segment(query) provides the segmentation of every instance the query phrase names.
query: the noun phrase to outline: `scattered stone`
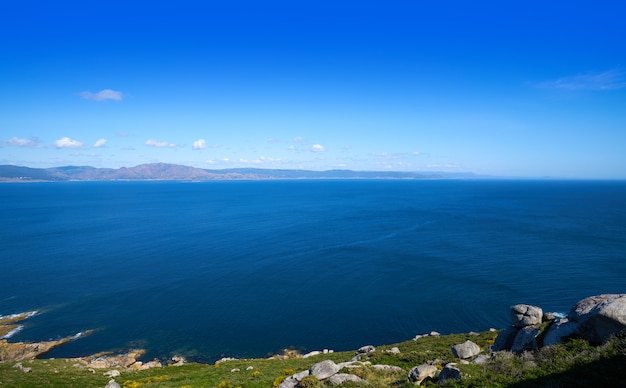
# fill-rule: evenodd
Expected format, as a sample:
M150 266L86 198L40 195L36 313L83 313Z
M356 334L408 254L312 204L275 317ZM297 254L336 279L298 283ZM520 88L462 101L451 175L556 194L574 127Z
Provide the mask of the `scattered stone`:
M323 380L328 378L338 372L340 367L331 360L325 360L314 365L309 369L309 373L316 377L319 380Z
M186 361L184 357L180 356L174 356L170 359L174 362L170 365L175 366L180 366L184 365Z
M336 374L332 376L328 380L330 384L334 386L341 385L345 382L348 381L359 383L365 381L356 375L342 373L340 374Z
M435 366L427 364L423 364L412 368L409 372L408 377L409 381L417 383L419 386L426 378L433 378L437 374L438 370Z
M541 323L543 312L541 308L536 306L529 305L523 304L518 304L511 307L511 319L513 326L521 328L526 326L537 325Z
M357 351L357 354L364 354L371 353L375 351L375 347L371 345L361 346Z
M108 384L104 387L107 388L121 388L119 384L114 380L113 379L108 382Z
M157 360L153 360L142 364L141 366L140 364L140 370L144 370L154 368L160 368L163 366L162 363ZM141 362L136 362L139 363Z
M472 362L472 363L480 365L485 364L490 358L489 356L485 355L478 355Z
M248 366L246 369L247 371L252 370L255 368L252 366Z
M289 377L284 380L283 381L277 388L294 388L298 387L300 381L292 377Z
M468 340L466 342L452 346L451 350L455 357L463 359L470 358L480 353L480 347L472 341Z
M309 358L309 357L321 354L321 352L319 351L312 351L302 356L302 358Z
M234 368L229 371L232 373L240 372L240 369L238 368Z
M304 378L310 375L310 371L308 370L306 370L298 373L295 373L295 374L291 376L298 381L300 381Z
M104 372L103 374L104 376L111 377L111 378L120 376L120 374L119 370L111 370L107 372Z
M386 353L397 354L401 353L400 352L399 348L397 347L392 347L391 349L387 350L385 350Z
M439 332L435 331L431 331L430 334L430 336L440 336L441 334Z
M455 380L461 380L462 378L462 374L460 370L456 366L456 364L452 363L450 363L445 366L438 376L438 381L442 381L450 379Z
M388 372L403 372L406 371L402 368L398 366L392 365L378 364L374 364L376 365L372 365L372 368L378 370Z
M28 367L24 367L21 362L17 362L13 367L18 369L25 373L28 373L32 371L32 368Z

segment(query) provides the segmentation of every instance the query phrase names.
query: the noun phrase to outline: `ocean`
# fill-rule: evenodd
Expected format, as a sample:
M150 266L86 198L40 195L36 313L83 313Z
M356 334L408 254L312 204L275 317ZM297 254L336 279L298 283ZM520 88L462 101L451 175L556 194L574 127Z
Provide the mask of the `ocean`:
M577 300L598 293L626 293L626 181L490 180L295 180L289 181L0 183L0 315L36 310L40 313L23 322L24 328L11 337L10 341L36 341L60 338L88 330L95 333L52 350L46 357L71 357L132 348L147 348L146 360L181 355L193 361L211 362L222 357L264 357L291 348L305 352L324 349L349 350L365 345L400 342L434 330L444 334L503 328L509 324L509 306L519 303L539 304L546 311L566 313Z

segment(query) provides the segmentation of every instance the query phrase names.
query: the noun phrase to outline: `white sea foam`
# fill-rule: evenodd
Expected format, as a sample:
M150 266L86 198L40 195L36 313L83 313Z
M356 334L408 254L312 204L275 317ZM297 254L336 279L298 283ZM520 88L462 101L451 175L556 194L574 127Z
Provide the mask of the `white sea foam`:
M0 338L1 339L7 339L11 337L23 329L23 327L24 326L20 325L14 329L10 331L5 335L1 337Z
M38 312L37 310L33 311L25 312L22 313L12 314L5 316L0 315L0 320L5 319L13 319L18 318L22 316L24 316L24 319L29 318L39 313Z

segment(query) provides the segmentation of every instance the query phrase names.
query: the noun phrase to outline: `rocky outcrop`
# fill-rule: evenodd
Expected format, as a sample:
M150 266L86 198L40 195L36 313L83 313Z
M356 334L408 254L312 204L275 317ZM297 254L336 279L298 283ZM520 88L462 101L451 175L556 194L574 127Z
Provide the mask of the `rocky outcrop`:
M556 314L547 313L543 315L541 307L520 304L511 307L511 314L512 326L502 331L496 339L492 347L492 351L510 350L515 352L558 344L568 337L576 336L585 339L594 344L600 344L606 341L612 336L626 330L626 294L603 294L583 299L574 305L566 317L558 318ZM542 322L551 321L547 327L541 326Z
M84 333L80 333L76 335L53 341L45 341L33 343L26 343L22 342L10 343L6 340L0 340L0 361L10 362L36 359L39 356L48 352L53 348L90 334L90 332L86 332Z
M601 343L606 341L609 337L626 329L626 294L604 294L602 295L589 297L582 300L573 306L567 317L569 321L577 322L577 333L582 337L593 343Z
M77 358L75 360L83 367L93 369L109 369L116 368L140 370L144 370L154 368L159 368L163 366L161 362L157 360L147 362L143 362L138 360L146 351L143 349L136 349L122 354L102 353L90 356ZM185 361L177 358L176 365L181 365Z

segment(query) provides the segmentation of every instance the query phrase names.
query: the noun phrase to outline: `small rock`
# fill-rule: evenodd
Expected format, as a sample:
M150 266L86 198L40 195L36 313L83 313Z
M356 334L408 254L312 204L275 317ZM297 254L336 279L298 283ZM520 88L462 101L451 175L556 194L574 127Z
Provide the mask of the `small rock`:
M294 388L298 387L299 383L299 381L292 377L289 377L284 380L283 381L277 388Z
M303 355L302 358L309 358L309 357L321 354L321 352L319 351L312 351L308 353Z
M117 370L110 370L112 371L104 372L103 374L104 376L111 377L116 377L120 376L120 372Z
M398 347L394 347L390 349L385 351L385 352L393 354L399 354L400 352L399 348Z
M255 368L252 366L248 366L246 369L247 371L252 370Z
M344 382L349 381L359 383L365 381L359 377L355 375L342 373L343 374L336 374L330 377L329 379L329 383L334 386L338 385L342 385Z
M404 369L398 366L392 365L378 364L377 364L370 366L374 369L382 371L402 372L406 371Z
M114 380L113 379L108 382L108 384L104 387L107 388L121 388L119 384Z
M435 331L431 331L430 334L432 336L440 336L441 334L439 332Z
M308 370L306 370L298 373L295 373L295 374L291 376L298 381L300 381L304 378L310 375L310 371Z
M234 368L229 371L232 373L240 372L240 369L238 368Z
M408 377L409 381L417 383L419 386L426 378L433 378L437 374L438 370L435 366L427 364L423 364L412 368L409 372Z
M472 362L472 363L480 365L485 364L490 358L489 356L485 355L478 355Z
M447 379L457 380L461 380L462 378L462 374L460 370L455 366L456 364L449 363L451 364L447 364L439 374L438 379L440 381L449 380Z
M465 343L452 346L452 353L457 357L463 359L470 358L480 353L480 347L472 341L468 340Z
M357 354L362 354L371 353L375 351L375 347L371 345L361 346L357 351Z

